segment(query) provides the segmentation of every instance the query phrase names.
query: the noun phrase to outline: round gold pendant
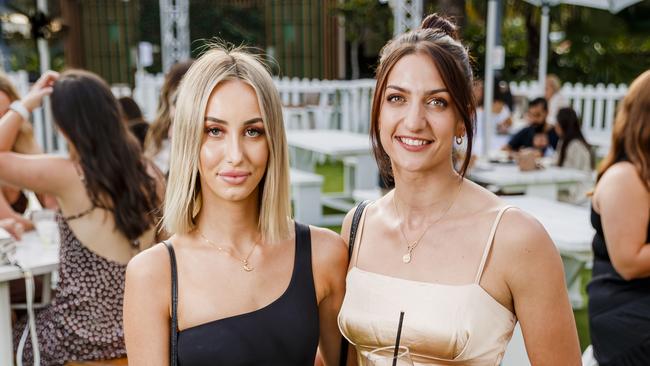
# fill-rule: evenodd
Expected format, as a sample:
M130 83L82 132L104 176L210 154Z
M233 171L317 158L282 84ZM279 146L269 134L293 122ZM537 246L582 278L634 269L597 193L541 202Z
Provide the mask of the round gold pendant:
M410 263L411 259L411 255L410 253L406 253L403 257L403 259L402 257L404 263Z
M247 264L246 263L243 267L243 269L247 272L249 272L253 271L254 268L250 266Z

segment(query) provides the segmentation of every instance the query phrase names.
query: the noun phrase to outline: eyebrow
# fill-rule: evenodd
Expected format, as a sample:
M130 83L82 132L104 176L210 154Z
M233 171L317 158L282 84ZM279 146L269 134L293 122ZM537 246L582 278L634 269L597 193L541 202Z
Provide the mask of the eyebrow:
M439 89L435 89L425 92L426 95L429 95L443 92L447 92L449 91L445 88L437 88ZM387 84L386 89L390 88L395 89L401 92L406 93L410 93L410 91L404 88L398 86L392 85L388 85Z
M226 125L230 124L226 121L215 117L207 116L206 116L204 120L204 121L208 121L213 122L220 124ZM245 125L249 125L254 124L259 122L263 122L263 120L261 117L257 117L248 120L243 123Z

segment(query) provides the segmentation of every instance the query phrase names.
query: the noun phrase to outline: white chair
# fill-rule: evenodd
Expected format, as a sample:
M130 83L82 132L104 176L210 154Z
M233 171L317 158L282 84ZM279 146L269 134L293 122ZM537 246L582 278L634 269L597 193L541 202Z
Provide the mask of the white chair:
M589 345L585 350L583 354L582 355L582 365L585 366L598 366L598 363L593 354L593 349L592 345Z
M322 225L321 191L323 182L323 178L321 175L292 168L290 171L290 178L293 204L294 206L294 216L297 221L305 224Z

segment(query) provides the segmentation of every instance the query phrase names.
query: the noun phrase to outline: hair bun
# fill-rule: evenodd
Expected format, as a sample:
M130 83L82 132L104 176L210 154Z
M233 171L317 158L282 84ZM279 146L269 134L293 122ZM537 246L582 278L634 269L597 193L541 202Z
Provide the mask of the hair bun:
M456 24L449 18L445 16L434 13L429 15L422 21L421 28L424 29L432 29L441 31L455 40L459 40L458 28Z

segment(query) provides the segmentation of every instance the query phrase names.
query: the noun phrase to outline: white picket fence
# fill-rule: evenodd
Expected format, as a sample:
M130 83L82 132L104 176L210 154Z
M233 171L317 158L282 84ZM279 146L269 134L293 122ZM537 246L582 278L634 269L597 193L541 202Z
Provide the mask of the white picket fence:
M326 80L289 78L274 79L282 100L285 123L290 128L337 129L365 133L369 131L371 105L375 83L374 79L344 80ZM617 104L627 92L627 85L586 85L565 83L562 88L562 93L581 117L585 136L590 143L603 146L608 146ZM132 96L142 109L145 119L151 122L155 117L160 92L165 75L159 74L135 73L135 87L132 91L128 85L112 85L112 91L117 97ZM37 139L49 152L63 149L60 138L51 125L45 123L41 111L36 111L33 118ZM537 82L510 82L512 95L519 100L528 100L541 95ZM27 92L29 85L27 74L24 70L8 74L22 95Z
M343 80L326 80L290 78L274 79L283 103L285 123L291 128L330 128L365 133L369 130L371 106L375 83L375 79ZM627 92L627 86L623 84L617 86L613 84L588 85L565 83L561 92L582 119L583 132L590 143L598 145L608 145L617 105ZM146 118L151 121L154 117L163 80L163 75L139 74L136 78L136 87L133 92L133 97L140 105ZM520 100L529 100L541 95L537 82L510 82L510 88L514 97ZM128 95L128 88L114 88L115 95Z

